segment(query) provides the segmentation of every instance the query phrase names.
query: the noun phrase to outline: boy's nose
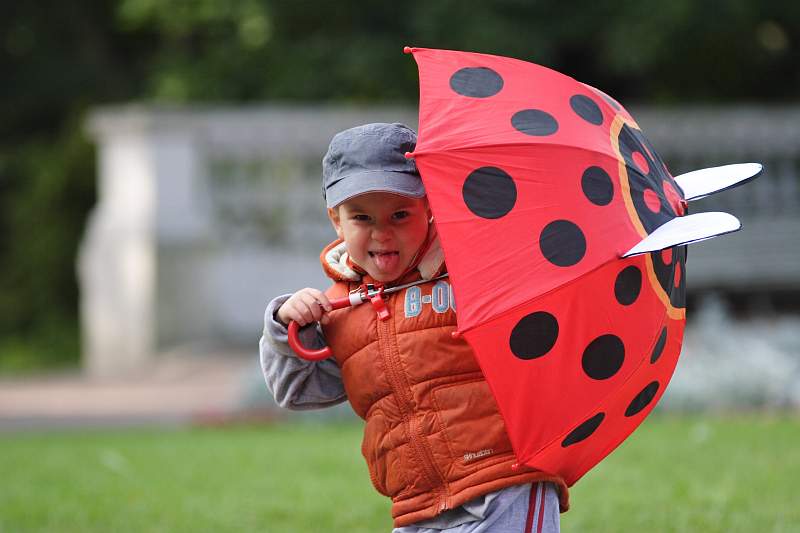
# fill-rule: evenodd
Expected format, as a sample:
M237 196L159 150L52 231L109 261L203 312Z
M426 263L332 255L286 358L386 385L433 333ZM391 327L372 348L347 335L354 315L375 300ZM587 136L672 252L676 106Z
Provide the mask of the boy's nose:
M375 227L372 232L372 238L377 241L388 241L391 237L391 232L388 228L380 227Z

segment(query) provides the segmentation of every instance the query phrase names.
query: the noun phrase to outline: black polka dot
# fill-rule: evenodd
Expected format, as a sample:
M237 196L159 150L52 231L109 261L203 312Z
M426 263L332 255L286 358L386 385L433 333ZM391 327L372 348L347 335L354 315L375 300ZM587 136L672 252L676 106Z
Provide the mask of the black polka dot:
M533 136L545 136L553 134L558 130L558 124L555 118L547 112L535 109L525 109L514 114L511 120L513 127L522 133Z
M581 184L584 195L595 205L604 206L610 203L613 197L614 188L611 178L607 172L600 167L593 166L586 169L582 176Z
M642 272L638 267L631 265L619 272L615 282L614 291L616 299L621 305L630 305L636 301L640 292L642 283Z
M625 417L630 417L638 413L651 403L659 388L659 384L657 381L653 381L646 386L630 403L625 412Z
M582 358L582 366L584 371L590 378L598 380L608 379L617 373L621 367L624 361L625 351L624 345L620 338L614 335L608 334L596 338L590 343L584 351Z
M542 231L539 239L540 249L547 260L558 266L571 266L577 263L584 257L586 250L586 239L580 228L572 222L565 220L557 220L548 224Z
M564 448L579 442L590 436L599 427L605 416L605 414L601 412L581 424L571 432L567 436L560 445Z
M510 349L515 356L525 360L535 359L544 355L550 351L558 339L559 328L557 320L551 313L539 311L527 315L520 320L513 329L510 338Z
M480 98L484 98L492 96L498 93L503 87L504 83L502 77L492 69L484 67L467 67L459 70L452 75L450 79L450 87L457 93L464 96Z
M665 347L666 342L667 338L667 329L668 328L664 327L655 346L651 355L650 362L655 363L659 359L662 354Z
M601 125L603 122L603 115L599 106L590 98L584 95L575 95L570 98L570 105L575 113L583 119L592 124L597 125Z
M468 208L475 214L483 218L494 219L504 216L514 207L517 196L517 190L513 179L504 171L495 167L483 167L471 172L464 182L462 189L463 199Z

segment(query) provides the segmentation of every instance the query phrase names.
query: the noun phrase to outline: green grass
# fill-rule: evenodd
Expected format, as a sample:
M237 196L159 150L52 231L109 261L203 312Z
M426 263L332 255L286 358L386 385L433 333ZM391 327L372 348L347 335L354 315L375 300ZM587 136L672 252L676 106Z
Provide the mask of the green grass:
M796 418L751 418L673 418L655 417L648 419L632 437L575 485L571 493L572 510L562 516L563 531L616 532L620 531L709 532L800 532L800 509L798 505L797 484L800 479L800 420Z
M58 531L63 532L377 532L390 530L389 503L373 491L359 452L360 426L348 423L341 425L292 425L172 431L95 431L0 434L0 532ZM572 510L561 516L564 532L676 531L741 532L800 531L797 485L800 474L800 419L747 417L729 418L650 418L635 435L572 489Z

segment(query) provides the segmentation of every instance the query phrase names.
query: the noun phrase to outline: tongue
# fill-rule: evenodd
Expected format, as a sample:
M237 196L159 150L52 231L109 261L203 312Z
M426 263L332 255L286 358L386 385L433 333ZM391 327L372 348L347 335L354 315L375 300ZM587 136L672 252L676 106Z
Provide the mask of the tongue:
M381 270L385 272L392 271L396 267L399 260L399 253L377 253L373 255L373 260L376 266Z

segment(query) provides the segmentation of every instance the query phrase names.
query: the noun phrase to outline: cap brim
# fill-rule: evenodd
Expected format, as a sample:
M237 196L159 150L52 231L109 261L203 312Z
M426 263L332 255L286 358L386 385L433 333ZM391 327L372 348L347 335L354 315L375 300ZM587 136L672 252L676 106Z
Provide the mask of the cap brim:
M326 201L327 207L332 208L350 199L363 194L374 192L385 192L415 198L423 198L426 193L421 179L418 175L409 173L377 170L378 171L366 171L346 176L326 189Z

